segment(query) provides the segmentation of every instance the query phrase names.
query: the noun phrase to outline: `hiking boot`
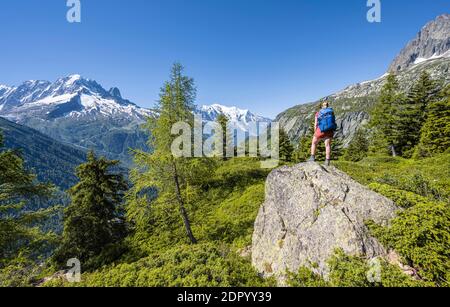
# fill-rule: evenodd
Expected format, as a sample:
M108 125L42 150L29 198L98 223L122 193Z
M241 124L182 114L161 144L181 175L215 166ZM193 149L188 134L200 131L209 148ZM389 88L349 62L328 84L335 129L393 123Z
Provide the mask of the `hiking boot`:
M315 162L315 156L311 156L307 161L308 162Z
M328 167L330 166L331 162L330 160L325 160L325 164L324 165Z

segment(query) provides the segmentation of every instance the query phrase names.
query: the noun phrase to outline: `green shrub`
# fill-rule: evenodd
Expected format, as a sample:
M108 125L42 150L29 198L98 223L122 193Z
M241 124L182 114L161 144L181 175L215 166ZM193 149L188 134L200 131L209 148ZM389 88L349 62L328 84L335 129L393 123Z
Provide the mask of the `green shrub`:
M209 209L201 213L203 217L196 217L196 220L202 220L201 227L197 228L201 232L201 237L209 241L221 241L229 243L235 243L236 246L241 248L251 244L254 223L259 209L264 200L265 191L263 182L249 187L242 192L236 192L231 194L221 202L218 202L216 206L212 207L205 207Z
M194 245L179 245L171 249L140 260L130 264L120 264L116 266L105 268L95 273L83 275L81 284L65 284L60 281L49 283L45 286L65 285L107 287L212 287L265 286L273 285L273 280L265 280L259 276L251 265L250 261L231 251L227 245L217 245L209 243Z
M316 274L310 269L306 267L301 267L296 274L288 272L287 279L287 284L291 287L330 287L331 284L324 280L320 275Z
M368 225L373 234L387 247L395 249L404 259L406 263L418 269L421 276L428 281L433 281L440 285L447 285L450 278L450 205L442 203L429 203L420 203L413 207L399 213L398 217L393 220L388 228L384 228L371 222Z
M350 256L344 253L343 249L337 249L332 257L328 260L329 274L326 280L319 275L314 273L311 269L302 266L296 274L288 273L288 285L294 287L426 287L433 286L433 283L429 283L415 280L401 271L399 267L390 264L382 259L378 259L379 269L379 281L375 280L370 281L368 277L372 274L375 279L377 272L373 270L373 266L364 258L356 256Z
M389 185L377 183L373 183L369 185L372 190L383 195L388 198L392 200L400 207L405 208L409 208L421 203L428 201L428 199L422 196L416 194L412 192L406 191L393 187Z

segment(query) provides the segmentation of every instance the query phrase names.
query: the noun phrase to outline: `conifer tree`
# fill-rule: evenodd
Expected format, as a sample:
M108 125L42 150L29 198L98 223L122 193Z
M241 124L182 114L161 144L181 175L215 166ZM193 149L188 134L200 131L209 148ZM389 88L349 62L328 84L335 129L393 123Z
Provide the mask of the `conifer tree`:
M412 88L408 95L407 99L404 99L398 107L397 114L397 126L396 128L400 135L399 146L399 150L405 158L411 156L416 145L419 143L421 134L422 127L427 119L428 113L427 111L428 105L436 101L439 93L439 88L437 84L425 70L420 76L416 83Z
M125 193L128 187L123 175L110 169L118 165L119 161L110 161L103 157L97 158L91 151L87 158L87 162L78 166L76 173L80 181L67 192L71 198L71 203L64 211L64 230L61 244L55 255L55 260L64 266L68 259L76 258L84 263L99 255L114 243L119 242L125 235L126 229L123 216L123 201Z
M284 130L285 129L279 129L279 154L280 160L286 162L290 162L293 160L293 156L294 148L287 134Z
M415 154L416 157L429 157L444 152L450 148L450 85L443 89L440 96L441 98L436 101L429 104L427 108L427 120L422 128L420 142L416 149Z
M420 120L421 125L426 121L427 117L427 108L430 103L439 99L440 89L436 81L432 79L428 72L423 71L420 76L416 83L413 87L408 95L408 100L412 101L416 112L413 116L417 116Z
M36 257L50 247L54 242L55 236L51 233L45 233L37 224L50 216L57 208L43 210L33 211L27 210L27 205L32 201L36 199L47 199L52 196L54 188L50 185L37 182L35 175L26 170L23 160L17 151L4 149L3 136L0 131L0 268L10 260L20 255L23 258Z
M222 143L222 148L219 149L219 154L222 158L222 160L227 160L227 149L230 148L234 147L233 142L234 144L234 141L232 137L232 133L233 132L229 131L228 126L227 127L229 121L227 117L223 114L219 114L216 120L221 126L222 128L222 135L218 135L219 139L219 141L217 141ZM227 137L231 135L231 138Z
M198 190L210 176L212 159L183 157L175 157L171 150L171 146L177 136L171 134L171 130L174 124L184 122L193 128L194 120L193 114L196 91L193 79L184 75L182 66L176 62L172 68L170 80L165 83L161 90L157 111L160 115L155 119L149 118L146 126L150 133L151 137L148 144L154 149L152 153L136 150L134 151L136 167L131 173L131 179L134 184L129 196L130 200L127 209L128 219L134 224L137 236L141 237L152 230L159 231L154 225L167 226L160 220L172 218L172 212L178 212L183 226L190 243L195 244L197 240L192 230L190 218L188 214L188 208L192 206ZM152 199L143 192L154 187L157 191L157 197ZM171 219L168 228L175 224Z
M376 104L371 113L371 119L369 126L372 131L371 145L372 151L379 152L388 153L394 156L398 156L402 137L398 128L398 107L405 98L399 89L399 84L395 75L391 73L387 78L386 82L382 88L378 103Z
M363 128L358 129L349 145L345 151L343 158L344 160L353 162L357 162L361 160L366 157L368 152L369 146L369 142L367 138L367 131Z

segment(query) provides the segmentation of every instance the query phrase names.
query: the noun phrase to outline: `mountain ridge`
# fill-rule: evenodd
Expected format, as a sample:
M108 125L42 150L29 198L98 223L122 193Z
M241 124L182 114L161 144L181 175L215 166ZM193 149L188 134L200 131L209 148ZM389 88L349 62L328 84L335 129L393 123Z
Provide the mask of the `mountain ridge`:
M328 100L336 111L338 128L336 137L342 140L344 148L349 144L358 129L370 120L369 112L376 102L380 92L388 73L386 73L379 78L350 85L346 87L342 90L322 98L317 101L294 106L280 113L276 118L294 143L299 143L302 137L307 136L314 115L320 102L324 100ZM450 84L450 45L449 43L446 49L441 50L440 55L431 56L428 58L416 58L408 67L395 72L397 76L401 90L407 92L420 76L421 72L426 71L430 73L431 77L444 85ZM408 53L410 42L402 50L399 54L404 54ZM448 31L448 38L450 43L450 30Z
M398 72L426 60L439 57L445 55L450 56L449 50L450 48L450 14L442 14L426 24L419 32L414 39L409 42L401 51L393 61L387 71L394 72Z

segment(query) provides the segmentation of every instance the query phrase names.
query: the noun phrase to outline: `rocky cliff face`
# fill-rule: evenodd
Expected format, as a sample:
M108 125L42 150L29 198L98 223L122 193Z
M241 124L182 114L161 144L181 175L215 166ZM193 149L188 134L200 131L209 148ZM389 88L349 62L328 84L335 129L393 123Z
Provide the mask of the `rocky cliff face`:
M278 115L277 119L295 144L305 136L311 124L319 102L325 99L329 100L336 112L338 124L338 136L346 147L352 139L356 131L369 120L369 112L375 103L388 74L386 74L377 79L363 82L349 86L341 91L323 98L316 102L299 105L285 111ZM445 85L450 83L450 15L446 14L439 17L434 21L425 26L414 41L410 42L391 65L391 69L396 72L402 91L408 91L423 71L429 72L434 79Z
M292 167L283 167L272 172L267 179L266 188L266 199L259 212L255 225L252 249L252 263L265 276L275 276L282 285L286 270L295 272L302 266L308 266L312 263L318 263L316 272L326 277L328 273L326 262L337 248L342 248L347 254L364 256L370 259L387 253L379 242L370 236L364 222L370 220L385 226L394 216L398 209L392 201L372 191L357 183L344 173L334 168L325 168L315 163L305 163Z
M439 16L434 20L425 25L421 31L417 35L400 53L395 59L390 66L389 71L396 72L400 71L429 58L442 56L450 50L450 14L445 14L440 16Z

